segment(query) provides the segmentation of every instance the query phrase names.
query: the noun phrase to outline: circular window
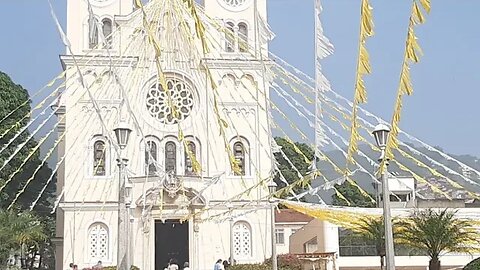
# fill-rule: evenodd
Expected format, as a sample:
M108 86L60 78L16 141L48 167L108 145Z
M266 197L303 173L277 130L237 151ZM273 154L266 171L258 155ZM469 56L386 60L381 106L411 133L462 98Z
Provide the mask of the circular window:
M251 0L218 0L219 3L225 8L235 12L240 11L248 7Z
M228 6L233 7L239 7L243 5L246 1L247 0L224 0L224 1Z
M146 106L150 115L162 123L167 124L175 124L180 122L187 118L191 114L194 104L194 95L190 85L181 80L172 78L167 78L166 81L167 91L164 90L160 83L156 83L148 89L146 97Z

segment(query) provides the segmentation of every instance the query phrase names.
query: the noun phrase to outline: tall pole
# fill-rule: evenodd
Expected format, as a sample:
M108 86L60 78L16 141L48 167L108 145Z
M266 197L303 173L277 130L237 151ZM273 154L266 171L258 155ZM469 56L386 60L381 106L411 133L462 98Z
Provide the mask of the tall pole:
M118 212L118 242L117 265L117 270L129 270L127 255L128 257L128 227L129 219L126 206L126 190L124 172L126 165L127 159L122 158L122 150L120 150L120 155L119 159L117 159L119 171L119 177Z
M271 202L271 236L272 242L271 240L272 248L272 270L276 270L278 269L277 262L276 242L275 223L275 205L274 200L272 197L270 204Z
M234 253L234 242L233 227L234 223L233 214L233 206L229 205L230 215L229 223L230 231L230 256L229 261L230 265L234 265L235 264Z
M388 161L383 159L385 159L385 152L383 149L382 152L381 161L385 161L384 169L382 175L382 184L383 202L383 206L385 233L386 262L386 270L395 270L395 259L393 238L393 234L391 218L390 205L390 192L388 186L388 173L387 169L388 165Z

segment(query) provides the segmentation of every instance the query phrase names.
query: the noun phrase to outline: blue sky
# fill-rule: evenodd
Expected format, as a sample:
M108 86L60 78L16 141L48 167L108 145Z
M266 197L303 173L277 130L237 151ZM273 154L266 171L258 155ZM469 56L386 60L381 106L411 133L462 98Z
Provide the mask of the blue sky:
M417 35L425 54L420 63L412 67L412 75L415 92L413 96L405 98L401 127L432 145L439 145L448 151L459 154L474 154L480 157L480 148L477 140L480 136L480 127L476 118L480 92L480 42L479 18L480 1L468 0L432 1L432 10L425 25L417 26ZM2 28L2 37L0 43L0 69L10 75L15 81L34 93L62 70L57 56L64 52L45 0L3 0L0 10L0 24ZM373 74L366 79L369 101L366 108L387 119L391 118L403 52L411 0L370 0L374 8L375 36L368 41L367 46L371 55ZM335 90L348 98L352 98L358 44L359 10L360 0L323 0L324 11L322 17L325 32L335 46L335 54L324 61L324 70ZM308 74L313 74L313 0L269 0L269 22L277 36L270 46L272 51ZM64 24L66 6L65 1L56 0L55 7L58 15Z

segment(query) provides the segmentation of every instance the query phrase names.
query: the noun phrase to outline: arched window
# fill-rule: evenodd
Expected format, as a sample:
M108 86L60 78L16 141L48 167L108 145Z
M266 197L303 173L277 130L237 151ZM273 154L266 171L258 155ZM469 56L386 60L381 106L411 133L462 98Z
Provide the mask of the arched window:
M165 144L165 170L167 173L171 172L170 173L176 174L176 145L174 142L170 141Z
M235 172L235 175L245 175L246 172L245 167L245 148L243 143L241 142L235 142L233 146L233 151L234 157L237 163L239 168L239 172Z
M91 261L95 261L102 260L104 261L108 259L109 249L109 236L108 229L106 225L102 223L95 223L90 226L88 233L88 240L89 256Z
M105 47L110 49L112 44L112 22L110 19L106 18L102 20L102 32L105 40L103 41L105 42L104 45Z
M227 22L226 25L226 30L225 34L226 42L225 48L226 52L234 52L235 41L234 24L231 22Z
M93 171L93 175L96 176L105 176L106 174L106 146L104 141L102 140L96 140L94 143L94 147L93 152L94 150L93 157L94 155Z
M98 43L98 19L92 16L92 17L89 18L88 22L89 32L88 30L89 36L88 34L89 42L89 48L92 49L97 47Z
M190 156L191 155L196 159L197 159L196 150L196 146L194 142L190 141L187 142L187 147L188 147L185 152L185 175L186 175L190 176L198 174L195 171L194 172L192 160ZM188 148L188 152L187 150Z
M242 52L247 52L248 50L249 45L248 42L248 28L246 24L242 22L238 24L239 38L239 51Z
M146 146L145 153L146 174L149 175L155 175L157 172L155 163L156 164L158 157L157 144L153 141L148 141Z
M252 256L252 238L251 227L247 222L241 221L235 223L233 227L233 238L234 244L233 242L234 254L235 258L247 258Z

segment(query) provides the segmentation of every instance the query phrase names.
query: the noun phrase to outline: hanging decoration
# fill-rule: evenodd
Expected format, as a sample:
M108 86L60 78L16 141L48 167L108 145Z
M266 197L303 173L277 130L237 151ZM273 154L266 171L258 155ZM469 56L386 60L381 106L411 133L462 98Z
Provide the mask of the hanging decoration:
M359 104L366 103L367 101L367 92L363 77L367 74L371 74L371 67L369 58L369 54L366 47L366 39L374 35L373 24L372 8L368 0L362 0L361 5L360 28L359 53L357 64L357 69L355 83L355 91L352 109L352 122L351 127L350 140L347 153L345 174L349 174L349 164L354 164L353 156L358 150L359 133L358 132L357 112Z
M388 137L385 153L387 158L383 160L394 159L393 149L397 149L399 145L398 135L400 130L399 125L403 103L402 99L404 95L413 95L413 88L410 73L410 65L413 63L418 63L422 54L422 51L418 43L415 33L415 26L425 22L425 17L424 13L428 14L431 8L429 0L413 0L411 14L409 20L405 50L405 52L400 75L400 81L392 118L391 123L391 131ZM385 163L383 161L379 171L381 173L384 169Z
M318 158L320 157L320 149L325 143L325 135L320 124L320 120L322 113L320 98L321 92L330 91L330 84L327 78L323 75L321 63L322 60L333 53L334 47L327 37L325 37L320 17L322 10L321 0L315 0L315 150L314 148L315 156L312 165L312 171L316 171Z

